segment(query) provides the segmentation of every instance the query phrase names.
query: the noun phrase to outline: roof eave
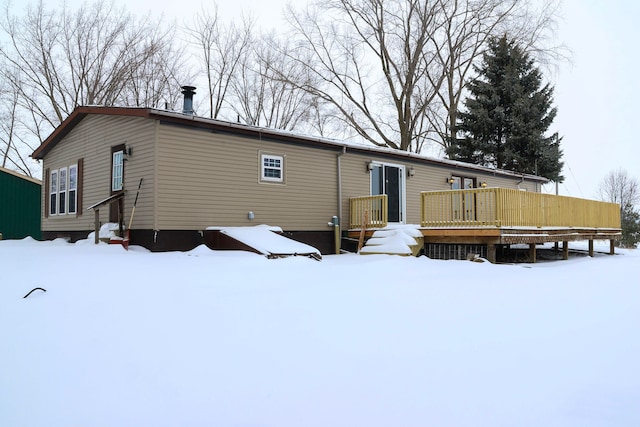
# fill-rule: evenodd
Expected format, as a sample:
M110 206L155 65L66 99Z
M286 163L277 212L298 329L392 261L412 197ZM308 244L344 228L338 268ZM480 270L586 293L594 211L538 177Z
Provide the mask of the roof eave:
M311 145L318 145L326 147L334 147L340 150L347 150L401 158L422 163L428 163L440 166L503 176L542 183L549 183L549 179L535 175L525 174L499 169L492 169L478 165L450 160L433 158L410 152L380 148L380 147L352 144L326 138L299 135L283 130L264 128L239 123L235 123L176 112L147 108L90 106L82 106L76 108L66 120L32 153L31 157L35 159L41 159L87 115L93 114L129 116L151 118L181 124L189 124L206 128L212 128L232 130L236 133L263 137L268 136L283 140L301 141Z
M42 160L47 153L61 140L85 117L90 114L115 115L119 115L145 117L149 116L150 109L146 108L130 108L114 107L92 106L80 106L75 108L73 112L53 131L31 155L32 159Z

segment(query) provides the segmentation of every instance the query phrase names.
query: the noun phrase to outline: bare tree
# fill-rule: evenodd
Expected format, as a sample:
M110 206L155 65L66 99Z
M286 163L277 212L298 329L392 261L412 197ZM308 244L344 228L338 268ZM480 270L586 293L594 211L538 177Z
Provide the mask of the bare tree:
M7 3L0 21L0 28L6 41L0 48L0 77L12 90L5 92L16 96L15 106L5 120L5 129L10 123L19 124L20 133L15 132L18 128L12 127L12 142L19 135L24 142L31 141L21 151L15 143L8 145L14 165L27 163L27 147L36 146L79 105L132 105L157 106L161 99L172 100L172 94L179 90L176 81L182 64L174 62L181 54L173 48L174 36L170 30L164 28L160 19L156 20L146 17L139 19L103 0L83 4L75 11L63 6L61 10L47 9L42 1L28 6L22 16L13 15Z
M372 0L368 1L344 0L331 0L323 2L315 1L312 7L300 12L289 9L289 21L301 40L295 54L290 57L306 67L323 84L301 87L333 107L333 113L365 140L379 146L386 146L402 150L416 151L428 133L428 124L425 119L426 110L436 95L443 78L430 82L427 78L427 70L434 65L435 55L428 45L429 37L438 27L434 3L417 0L395 1Z
M438 93L438 101L429 111L428 117L437 137L435 141L445 149L456 136L457 111L467 78L476 60L482 53L489 37L494 34L496 29L516 7L518 0L475 0L447 1L439 0L437 13L442 23L438 31L431 34L430 41L435 51L440 66L429 71L429 78L434 81L444 74L444 81Z
M241 27L232 22L226 25L222 23L219 17L217 4L213 2L213 12L208 11L203 5L201 12L195 16L193 27L187 29L188 34L195 45L201 52L202 56L197 60L202 62L207 81L209 117L217 119L223 108L234 75L247 52L249 43L251 39L251 28L254 22L249 18L244 18Z
M412 151L420 151L425 143L434 142L444 148L456 134L455 125L458 107L468 75L484 50L489 37L506 32L544 53L543 37L554 22L556 8L546 7L543 17L531 6L535 0L329 0L312 2L312 7L299 11L289 8L289 21L299 39L298 58L321 79L323 85L304 88L333 106L336 114L363 139L377 145ZM549 6L560 0L544 0Z
M23 130L18 113L18 104L19 94L11 87L0 92L0 157L1 159L0 166L18 171L29 176L34 176L34 170L25 156L25 153L33 151L34 147L23 137Z
M309 85L310 78L307 67L301 66L299 62L291 60L291 50L287 41L280 40L273 34L254 37L250 49L240 62L237 73L232 80L233 97L236 101L231 106L239 120L249 124L287 130L298 130L314 121L317 104L309 93L299 88L304 85Z
M181 99L181 86L194 79L193 68L190 64L187 53L183 47L179 47L172 41L176 39L175 25L156 25L148 30L135 49L128 50L128 62L134 66L130 67L125 78L126 86L117 102L122 105L142 107L175 108ZM134 34L128 37L134 38ZM139 58L145 58L142 62Z
M627 171L623 169L609 172L602 181L598 191L598 195L601 200L619 204L623 210L630 207L634 207L640 203L640 184L638 180L628 175Z
M622 169L609 172L602 181L599 190L599 196L601 200L619 204L621 207L621 218L622 238L617 244L622 247L628 247L633 248L640 240L640 213L637 207L640 202L640 184L637 178L629 176L626 170Z

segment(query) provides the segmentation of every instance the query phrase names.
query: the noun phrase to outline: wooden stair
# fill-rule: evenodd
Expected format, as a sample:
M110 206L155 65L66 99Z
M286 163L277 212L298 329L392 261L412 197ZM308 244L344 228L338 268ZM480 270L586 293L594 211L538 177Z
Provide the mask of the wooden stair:
M399 226L390 226L374 231L371 238L367 240L364 246L360 249L359 254L363 255L376 254L383 254L407 256L418 256L424 245L424 238L418 226L404 225Z

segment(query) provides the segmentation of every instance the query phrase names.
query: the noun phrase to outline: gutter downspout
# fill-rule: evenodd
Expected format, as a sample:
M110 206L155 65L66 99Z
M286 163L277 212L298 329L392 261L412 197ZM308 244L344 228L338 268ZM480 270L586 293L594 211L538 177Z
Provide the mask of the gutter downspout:
M337 155L337 188L338 196L337 194L338 201L337 199L338 205L338 215L340 219L340 223L339 228L340 232L340 236L342 236L342 229L344 221L343 217L342 204L342 179L341 158L346 152L346 146L342 146L342 152Z

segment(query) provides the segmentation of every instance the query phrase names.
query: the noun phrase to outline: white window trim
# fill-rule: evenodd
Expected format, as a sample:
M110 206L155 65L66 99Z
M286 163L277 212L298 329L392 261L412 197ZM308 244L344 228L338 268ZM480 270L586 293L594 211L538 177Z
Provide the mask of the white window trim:
M78 168L77 164L73 164L68 167L67 180L68 178L67 189L67 194L66 198L67 208L66 210L68 215L73 215L77 214L77 198L78 176ZM74 188L71 188L71 172L73 169L75 172L75 184ZM73 190L73 197L74 203L73 202L74 209L72 213L70 210L70 205L71 197L70 195Z
M261 182L276 183L285 183L285 161L286 157L284 155L280 155L267 153L260 153L259 157L260 179ZM280 167L266 167L264 163L268 159L272 159L280 161ZM266 176L265 171L268 170L280 170L280 177L276 177Z
M65 167L58 169L58 207L57 209L58 215L67 215L67 202L68 176L68 169ZM61 195L64 194L64 199L63 201ZM63 179L63 174L64 176L64 182Z
M58 169L50 170L49 194L49 199L47 202L49 205L49 215L53 216L58 215L58 204L59 180L59 176ZM55 200L52 204L52 198L55 194ZM54 189L54 174L55 176L55 192Z
M49 199L47 202L49 205L49 216L77 215L78 179L78 168L77 163L66 167L50 170ZM74 191L74 203L75 209L72 213L69 210L70 191ZM74 189L70 188L71 182L70 178L72 169L75 170L76 180ZM64 212L61 212L60 205L61 196L64 192ZM64 190L62 190L62 178L63 170L65 175ZM55 182L56 186L53 192L53 177L56 176ZM52 195L55 195L55 206L52 205ZM55 207L55 213L51 208Z
M114 151L112 157L112 191L118 191L122 190L123 186L123 181L124 175L123 177L124 165L124 150ZM120 158L120 162L116 164L116 159L119 154ZM118 164L120 165L118 174L116 174L116 168ZM115 185L118 182L120 186ZM116 179L119 178L119 182Z

